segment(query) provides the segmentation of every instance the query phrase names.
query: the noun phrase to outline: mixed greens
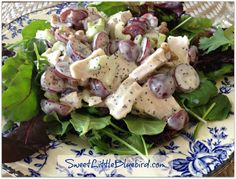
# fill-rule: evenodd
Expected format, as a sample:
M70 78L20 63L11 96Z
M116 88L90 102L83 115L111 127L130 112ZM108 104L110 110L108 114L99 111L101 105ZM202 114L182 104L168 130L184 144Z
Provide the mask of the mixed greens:
M3 153L9 153L13 155L4 155L3 162L14 162L32 154L49 143L48 133L57 136L64 136L70 132L74 133L80 137L87 138L90 145L96 152L104 154L110 153L121 154L137 154L144 158L153 146L174 136L191 122L198 123L194 134L196 138L200 127L208 122L226 119L231 109L231 105L227 96L219 93L215 85L216 81L224 75L233 75L234 65L233 57L234 51L234 26L224 29L217 27L213 27L211 19L200 17L192 17L184 13L182 3L174 2L159 3L147 2L138 3L116 2L89 3L87 10L81 7L64 9L59 16L53 15L50 23L44 20L36 20L32 22L22 30L22 40L13 44L3 44L3 56L5 55L2 68L2 110L6 123L4 130L9 130L18 122L19 127L3 136ZM185 62L174 61L171 65L173 59L185 56L173 50L165 51L165 47L177 49L181 46L173 46L179 41L187 47L187 55L190 65ZM161 58L161 53L169 57L168 62L163 62L164 72L152 70L150 74L145 73L151 69L150 63L157 58ZM125 17L129 13L133 16L127 24L115 20L111 22L111 17ZM163 109L151 107L156 101L163 105ZM109 22L113 25L109 33L105 32ZM143 28L139 27L139 23L143 23ZM180 74L183 70L187 74ZM120 12L126 12L124 16ZM151 100L146 96L152 96ZM152 54L156 58L151 58Z

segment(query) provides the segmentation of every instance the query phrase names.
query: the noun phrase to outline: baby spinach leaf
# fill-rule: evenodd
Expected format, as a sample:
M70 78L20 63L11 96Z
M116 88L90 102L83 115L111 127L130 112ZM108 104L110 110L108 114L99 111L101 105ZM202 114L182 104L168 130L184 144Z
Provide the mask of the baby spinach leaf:
M53 112L53 113L48 114L44 116L43 121L44 119L44 122L48 123L48 129L49 133L56 135L57 135L61 136L65 134L70 130L71 126L69 121L64 121L60 120L57 114L58 113Z
M209 100L213 97L217 95L217 89L215 85L210 81L204 78L204 79L201 80L199 88L193 91L194 92L186 93L178 93L177 95L181 100L187 107L191 108L203 105L208 103Z
M193 109L194 112L201 116L203 116L210 107L211 105L215 103L214 107L212 109L204 118L206 120L210 121L214 121L226 119L229 113L231 108L231 104L227 96L220 94L218 94L218 95L211 99L207 104Z
M23 39L30 39L35 37L36 33L38 30L42 30L49 29L50 27L50 23L45 20L37 20L33 21L22 30L22 33Z
M87 133L88 131L92 129L95 130L99 130L104 128L110 124L110 122L111 116L99 117L88 114L85 114L73 112L71 115L71 119L70 121L75 130L80 133L80 137L81 136Z
M163 120L157 120L159 119L154 120L150 120L137 116L131 115L129 115L123 119L125 122L130 132L131 132L137 135L155 135L160 133L163 132L164 129L166 125L166 122Z

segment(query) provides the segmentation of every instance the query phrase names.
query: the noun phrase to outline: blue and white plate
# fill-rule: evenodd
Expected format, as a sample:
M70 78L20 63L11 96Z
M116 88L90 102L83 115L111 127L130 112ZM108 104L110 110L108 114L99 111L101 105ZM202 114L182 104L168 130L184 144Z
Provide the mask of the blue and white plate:
M39 152L18 162L12 163L7 163L3 165L4 169L13 174L19 176L24 175L37 177L42 176L46 177L55 176L62 177L66 176L83 177L95 176L100 177L113 177L132 176L147 177L154 176L158 177L163 176L201 176L208 175L217 170L226 163L226 162L232 155L234 151L234 104L234 77L225 77L218 81L217 85L219 92L227 95L231 102L232 106L232 111L226 120L214 122L210 122L200 129L198 138L194 139L192 135L194 128L194 126L181 133L179 136L164 144L153 149L151 153L153 158L156 158L158 162L158 166L152 169L143 167L137 168L128 165L125 167L106 167L102 166L90 168L86 167L69 167L72 165L65 162L65 159L74 159L75 162L86 162L102 158L91 149L90 149L86 141L81 139L77 136L71 134L61 140L53 138L46 152L42 151ZM57 6L23 16L3 27L2 39L3 43L12 43L18 41L21 37L20 33L23 27L35 19L49 19L51 13L59 13L65 7L69 5L75 5L75 3L64 3ZM110 155L106 156L102 156L103 159L116 159L120 157L116 155ZM133 163L137 160L136 156L128 158L126 162Z

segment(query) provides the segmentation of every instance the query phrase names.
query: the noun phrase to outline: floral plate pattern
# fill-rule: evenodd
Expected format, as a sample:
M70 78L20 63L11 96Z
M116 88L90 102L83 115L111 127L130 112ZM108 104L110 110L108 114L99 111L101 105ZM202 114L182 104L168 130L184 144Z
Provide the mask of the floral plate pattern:
M198 138L194 139L193 135L194 126L191 127L172 140L155 148L151 152L152 156L157 157L162 163L162 167L160 168L150 170L147 172L143 169L137 169L129 167L121 169L107 168L102 167L86 169L82 168L74 170L67 167L58 162L57 157L61 155L67 155L82 161L88 158L95 158L98 156L93 150L89 148L86 142L74 135L70 134L64 138L59 139L53 138L46 151L41 151L18 162L4 164L3 167L7 170L18 176L22 175L36 177L44 176L48 177L52 176L87 177L112 177L137 176L141 177L160 176L176 176L180 177L195 176L203 176L213 172L233 155L234 149L234 77L225 77L218 81L217 85L219 92L228 96L232 105L232 111L227 119L222 121L211 122L204 126L200 129ZM35 19L49 19L51 13L59 13L64 7L77 5L74 3L64 3L54 7L28 14L21 17L3 27L2 39L3 43L10 43L18 41L21 37L20 33L24 26L28 24ZM134 157L129 160L135 160L135 157ZM114 155L110 157L118 157Z

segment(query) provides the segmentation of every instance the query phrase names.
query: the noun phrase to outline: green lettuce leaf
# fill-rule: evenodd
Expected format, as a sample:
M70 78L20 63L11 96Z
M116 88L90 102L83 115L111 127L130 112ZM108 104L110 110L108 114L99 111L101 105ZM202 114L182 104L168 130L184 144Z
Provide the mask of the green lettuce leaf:
M159 119L153 120L147 119L137 116L131 115L129 115L123 119L125 122L130 132L131 132L137 135L156 135L162 133L166 125L166 122L163 120L157 120Z
M58 113L53 112L53 113L48 114L44 116L43 121L44 119L44 122L48 123L48 129L49 133L56 135L62 136L63 135L67 133L71 128L70 121L64 121L60 120L57 114Z
M71 119L70 121L75 130L79 133L80 133L80 136L85 135L88 131L92 129L95 130L99 130L104 128L110 124L110 122L111 116L99 117L88 114L85 114L73 112L72 114L71 112Z
M28 63L24 64L21 64L17 70L19 70L18 71L10 82L9 81L6 86L6 83L5 84L6 87L7 85L7 89L3 92L2 97L2 106L3 108L7 108L20 102L25 100L29 95L31 91L32 75L33 65L32 63L26 64Z
M26 65L28 64L24 64L26 60L29 61L29 64L27 65L31 65L30 62L30 60L32 60L31 56L29 56L25 53L22 53L20 52L16 54L16 56L8 58L5 62L3 66L2 67L2 79L3 83L7 88L11 83L11 82L15 77L18 72L21 65Z
M30 39L35 37L36 36L36 32L39 30L43 30L48 29L51 27L49 22L48 22L45 20L36 20L34 21L33 21L22 30L22 35L24 40L26 39Z
M38 93L38 89L33 86L32 86L27 96L22 100L7 107L3 108L3 115L7 118L5 119L10 120L16 122L21 122L29 120L33 117L37 115L39 111L40 106L39 105ZM24 91L18 90L22 93L24 93ZM17 96L14 96L14 98L17 98Z

